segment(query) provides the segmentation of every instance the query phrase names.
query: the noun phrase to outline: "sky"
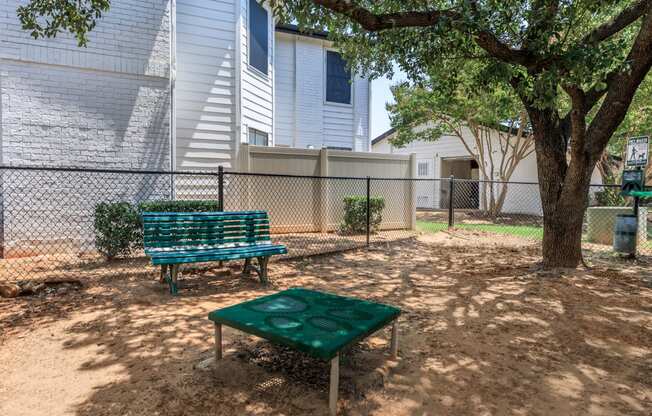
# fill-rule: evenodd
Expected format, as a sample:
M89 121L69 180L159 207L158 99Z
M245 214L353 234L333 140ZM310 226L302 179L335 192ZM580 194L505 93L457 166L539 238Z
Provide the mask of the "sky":
M390 90L390 86L400 81L405 79L405 74L398 70L392 79L384 78L377 79L372 81L371 88L372 99L370 112L371 124L371 139L373 139L391 128L389 118L385 106L387 102L393 102L393 98Z

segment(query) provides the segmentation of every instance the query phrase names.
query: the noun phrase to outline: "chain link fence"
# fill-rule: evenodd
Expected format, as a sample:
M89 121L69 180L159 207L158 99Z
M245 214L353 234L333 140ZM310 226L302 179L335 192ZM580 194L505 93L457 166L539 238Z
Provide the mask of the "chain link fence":
M265 210L270 214L272 241L288 245L288 257L300 257L358 248L380 243L398 242L408 238L452 229L512 239L523 244L538 244L543 237L542 216L538 185L533 183L504 183L450 178L429 180L417 179L350 178L218 172L207 173L41 168L1 167L0 172L0 281L42 280L124 275L156 275L156 270L144 255L137 220L125 225L124 213L139 213L145 201L209 201L208 208L230 211ZM596 186L591 188L590 206L586 214L584 240L586 249L611 251L615 215L632 212L630 202L620 197L617 186ZM98 219L98 205L120 208L106 211L118 216L108 221L113 232L128 235L133 240L116 258L109 260L99 252L98 231L104 223ZM641 206L642 225L639 237L640 254L652 255L652 230L648 208Z

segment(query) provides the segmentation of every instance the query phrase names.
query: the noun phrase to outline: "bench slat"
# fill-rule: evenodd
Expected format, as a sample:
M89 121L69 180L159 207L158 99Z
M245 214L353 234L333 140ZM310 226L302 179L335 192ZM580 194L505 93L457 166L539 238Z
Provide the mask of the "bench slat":
M152 234L164 232L190 231L188 232L197 231L224 232L246 232L262 230L269 230L270 226L269 223L263 223L259 224L246 224L235 226L209 225L201 225L193 227L175 227L171 226L149 227L145 229L147 232Z
M241 247L235 250L225 251L221 249L215 251L195 252L190 252L182 255L172 256L167 256L151 255L153 265L166 264L173 264L230 260L267 256L278 254L287 254L287 249L283 246L272 246L264 250L254 247L247 249L247 247Z
M219 246L227 244L237 244L235 243L253 244L270 242L270 239L253 239L239 238L241 239L221 240L212 239L198 240L184 240L173 242L173 241L157 243L149 243L147 247L156 248L185 247L191 246L204 245Z

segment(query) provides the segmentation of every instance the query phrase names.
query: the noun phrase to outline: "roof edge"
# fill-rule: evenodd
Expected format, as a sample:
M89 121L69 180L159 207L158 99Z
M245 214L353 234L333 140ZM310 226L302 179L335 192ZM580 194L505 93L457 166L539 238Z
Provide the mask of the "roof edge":
M274 31L278 32L292 34L301 36L308 37L325 40L329 40L328 38L329 34L325 31L315 30L316 31L304 30L300 29L297 25L289 24L277 24Z

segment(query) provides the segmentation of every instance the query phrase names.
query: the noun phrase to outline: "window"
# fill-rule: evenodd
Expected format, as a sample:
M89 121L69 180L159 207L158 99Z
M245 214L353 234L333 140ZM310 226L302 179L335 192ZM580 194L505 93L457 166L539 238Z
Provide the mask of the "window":
M346 68L346 63L339 53L332 51L327 51L326 56L326 70L327 74L326 95L326 101L334 103L351 104L351 72Z
M269 29L268 20L268 12L259 4L257 0L249 0L249 64L264 74L268 74L268 33Z
M250 128L249 131L249 144L251 145L264 146L268 146L268 134L252 128Z
M419 177L425 177L429 175L429 163L427 162L419 162L417 166L418 173L417 171L417 173Z
M333 146L326 146L326 149L333 150L339 150L348 151L352 151L352 149L351 147Z

